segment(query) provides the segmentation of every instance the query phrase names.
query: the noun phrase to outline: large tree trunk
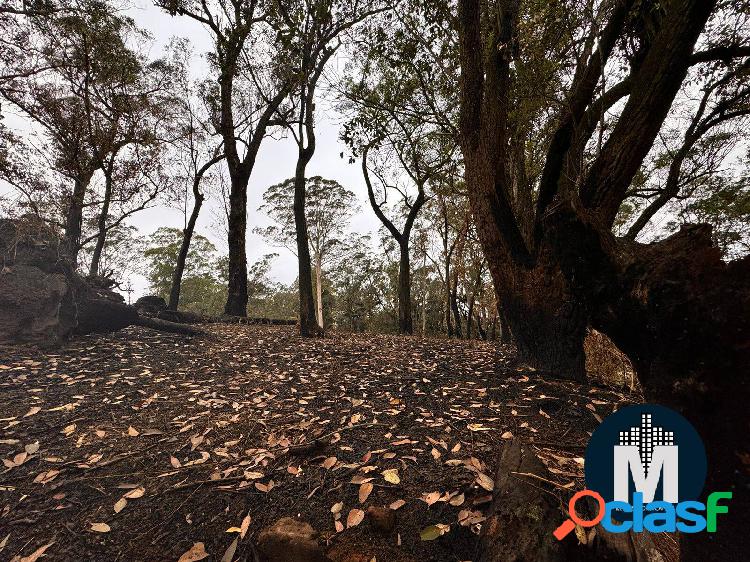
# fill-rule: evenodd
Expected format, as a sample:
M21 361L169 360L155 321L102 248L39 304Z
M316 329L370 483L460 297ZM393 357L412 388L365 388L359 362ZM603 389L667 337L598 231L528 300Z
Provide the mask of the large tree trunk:
M711 229L706 225L688 226L662 242L646 245L616 238L570 208L560 206L548 219L545 225L564 274L572 288L574 301L586 304L593 326L604 333L631 358L648 401L664 404L677 410L696 426L706 445L709 472L704 492L733 491L729 513L719 520L718 532L684 535L681 540L685 560L742 559L747 555L742 532L750 523L750 480L745 460L750 452L750 415L747 405L750 386L750 257L726 264L711 239Z
M91 178L92 174L88 173L81 175L75 179L74 184L73 193L70 195L66 212L63 242L63 249L75 267L77 263L78 254L80 247L83 217L83 209L86 191Z
M411 286L410 263L408 234L405 234L399 244L400 252L400 256L398 282L398 298L399 330L401 334L413 334L413 329L411 303Z
M113 171L114 157L111 158L108 168L105 171L105 192L101 210L98 219L98 230L95 248L93 252L90 266L89 275L93 277L99 275L99 268L101 257L106 240L106 223L109 211L113 186L113 180L112 175Z
M195 196L194 206L185 229L183 231L183 237L174 270L172 276L169 300L167 308L174 311L178 310L182 279L191 242L194 232L196 223L204 200L204 196L198 192Z
M229 256L228 265L228 288L227 301L225 307L225 314L233 316L246 316L248 299L247 286L246 230L247 210L247 187L249 178L243 174L230 174L231 180L231 188L229 200L230 206L228 220L228 238Z

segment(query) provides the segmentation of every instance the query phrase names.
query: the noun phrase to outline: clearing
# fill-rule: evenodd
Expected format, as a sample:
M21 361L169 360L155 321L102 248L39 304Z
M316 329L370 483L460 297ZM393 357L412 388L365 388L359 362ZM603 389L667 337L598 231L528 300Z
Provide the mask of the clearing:
M0 391L4 399L0 420L0 548L2 560L29 555L48 544L44 560L122 560L175 561L197 542L203 542L211 560L219 560L237 538L236 560L255 560L254 540L259 530L286 516L302 518L319 530L333 560L473 560L484 511L489 508L498 446L513 435L537 443L541 457L564 488L581 488L583 450L598 420L637 397L604 388L542 379L514 359L511 349L490 343L363 334L335 334L317 340L301 339L292 327L211 325L209 335L190 338L133 327L111 335L82 337L49 354L30 347L0 348ZM391 533L377 532L367 515L358 525L358 510L395 504L398 522Z

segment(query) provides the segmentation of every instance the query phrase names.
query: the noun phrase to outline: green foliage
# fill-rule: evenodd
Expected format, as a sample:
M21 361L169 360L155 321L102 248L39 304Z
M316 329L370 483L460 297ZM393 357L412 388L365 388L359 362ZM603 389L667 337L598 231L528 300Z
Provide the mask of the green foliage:
M180 309L208 315L217 315L221 314L226 296L226 287L222 280L223 262L216 255L216 248L209 240L198 234L194 234L186 262L181 288ZM172 280L172 276L177 259L182 239L182 232L175 228L161 227L148 238L148 248L143 252L147 263L147 276L152 293L168 300Z

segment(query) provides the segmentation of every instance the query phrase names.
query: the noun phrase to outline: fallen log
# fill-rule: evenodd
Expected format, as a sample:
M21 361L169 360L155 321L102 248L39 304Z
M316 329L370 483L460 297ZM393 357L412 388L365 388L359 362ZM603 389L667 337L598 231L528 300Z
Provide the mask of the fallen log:
M200 335L202 331L194 327L141 315L136 307L125 304L123 297L109 288L107 281L96 278L86 279L76 273L71 263L61 251L59 235L39 221L0 219L0 343L16 343L25 342L43 345L58 345L74 334L115 331L131 325L143 326L158 330L189 335Z

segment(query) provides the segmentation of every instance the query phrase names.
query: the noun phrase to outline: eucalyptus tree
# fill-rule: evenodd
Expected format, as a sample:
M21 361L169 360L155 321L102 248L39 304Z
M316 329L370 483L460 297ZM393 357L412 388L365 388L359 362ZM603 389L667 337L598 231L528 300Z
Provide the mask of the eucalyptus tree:
M451 27L432 23L449 16L445 5L439 2L431 7L435 19L426 18L426 10L409 3L409 10L401 9L374 19L358 33L354 59L339 91L342 110L349 116L341 138L351 147L353 157L360 157L370 205L399 248L399 328L402 333L412 333L410 243L412 228L427 199L428 185L459 165L456 161L457 132L456 121L457 104L451 76L456 71L456 42L449 32ZM389 194L397 217L403 216L402 227L396 226L397 218L388 216Z
M278 112L279 120L285 123L297 146L298 152L294 178L294 200L293 204L296 235L300 308L299 313L300 331L303 336L312 336L320 333L322 318L316 319L313 293L307 218L305 211L305 181L306 169L316 150L315 114L318 85L326 67L347 38L354 27L375 15L390 11L392 7L390 0L281 0L274 5L274 23L283 46L284 57L297 75L297 81L289 92L291 107L282 112Z
M175 101L173 131L173 139L169 145L173 156L171 164L176 178L175 195L183 213L184 223L181 242L172 274L168 303L169 310L178 310L183 276L197 222L206 197L206 191L215 188L218 178L212 173L214 167L224 159L223 143L215 117L212 113L210 99L211 85L205 81L193 81L188 73L193 54L185 40L173 40L171 47L173 63L178 69L173 87ZM190 199L193 206L189 209Z
M202 24L211 35L215 47L208 57L215 80L212 96L213 109L218 117L218 128L223 140L225 158L230 180L228 199L228 286L225 314L239 316L247 315L248 293L248 275L246 251L247 209L247 194L248 184L263 140L274 125L274 117L299 81L297 72L279 52L280 32L269 24L281 3L268 0L208 0L197 2L190 0L156 0L156 4L173 14L188 17Z
M163 107L160 93L168 81L169 69L160 61L149 62L139 48L144 36L130 19L116 13L108 3L92 0L76 3L76 11L56 13L49 17L33 19L36 40L35 49L50 71L15 77L0 83L0 94L43 131L45 147L38 153L57 173L72 183L72 189L65 194L62 226L64 230L64 249L75 263L82 242L81 235L89 184L97 171L107 172L119 152L132 145L148 146L156 142Z
M351 217L357 210L356 195L336 181L315 176L305 180L305 218L307 227L306 231L315 275L315 308L318 327L324 330L323 288L324 268L335 263L345 245L346 229ZM290 178L281 183L269 187L263 195L264 204L258 209L267 214L276 224L256 231L272 244L285 247L296 254L298 249L294 202L296 190L296 178Z
M738 504L748 506L741 465L733 451L743 448L732 427L748 425L747 410L741 396L746 395L750 306L748 257L727 265L712 242L710 226L685 226L673 236L645 245L614 236L613 227L632 186L669 118L674 102L686 96L695 80L708 91L715 79L706 80L695 68L744 66L747 53L747 3L698 0L589 2L593 19L574 2L542 3L511 1L458 0L458 36L460 40L461 143L471 207L501 307L506 312L520 354L540 370L574 378L584 377L583 339L589 325L608 335L632 360L649 399L677 406L698 425L714 455L708 484L715 489L738 489ZM698 537L687 540L682 552L697 558L741 556L739 518L728 522L709 546ZM521 77L542 93L554 94L539 102L546 119L530 119L518 90ZM513 146L524 147L525 157L543 155L540 175L528 163L520 171L513 160ZM692 137L688 119L684 137ZM529 145L543 147L529 155ZM712 113L708 106L699 121ZM736 76L746 82L747 73Z

